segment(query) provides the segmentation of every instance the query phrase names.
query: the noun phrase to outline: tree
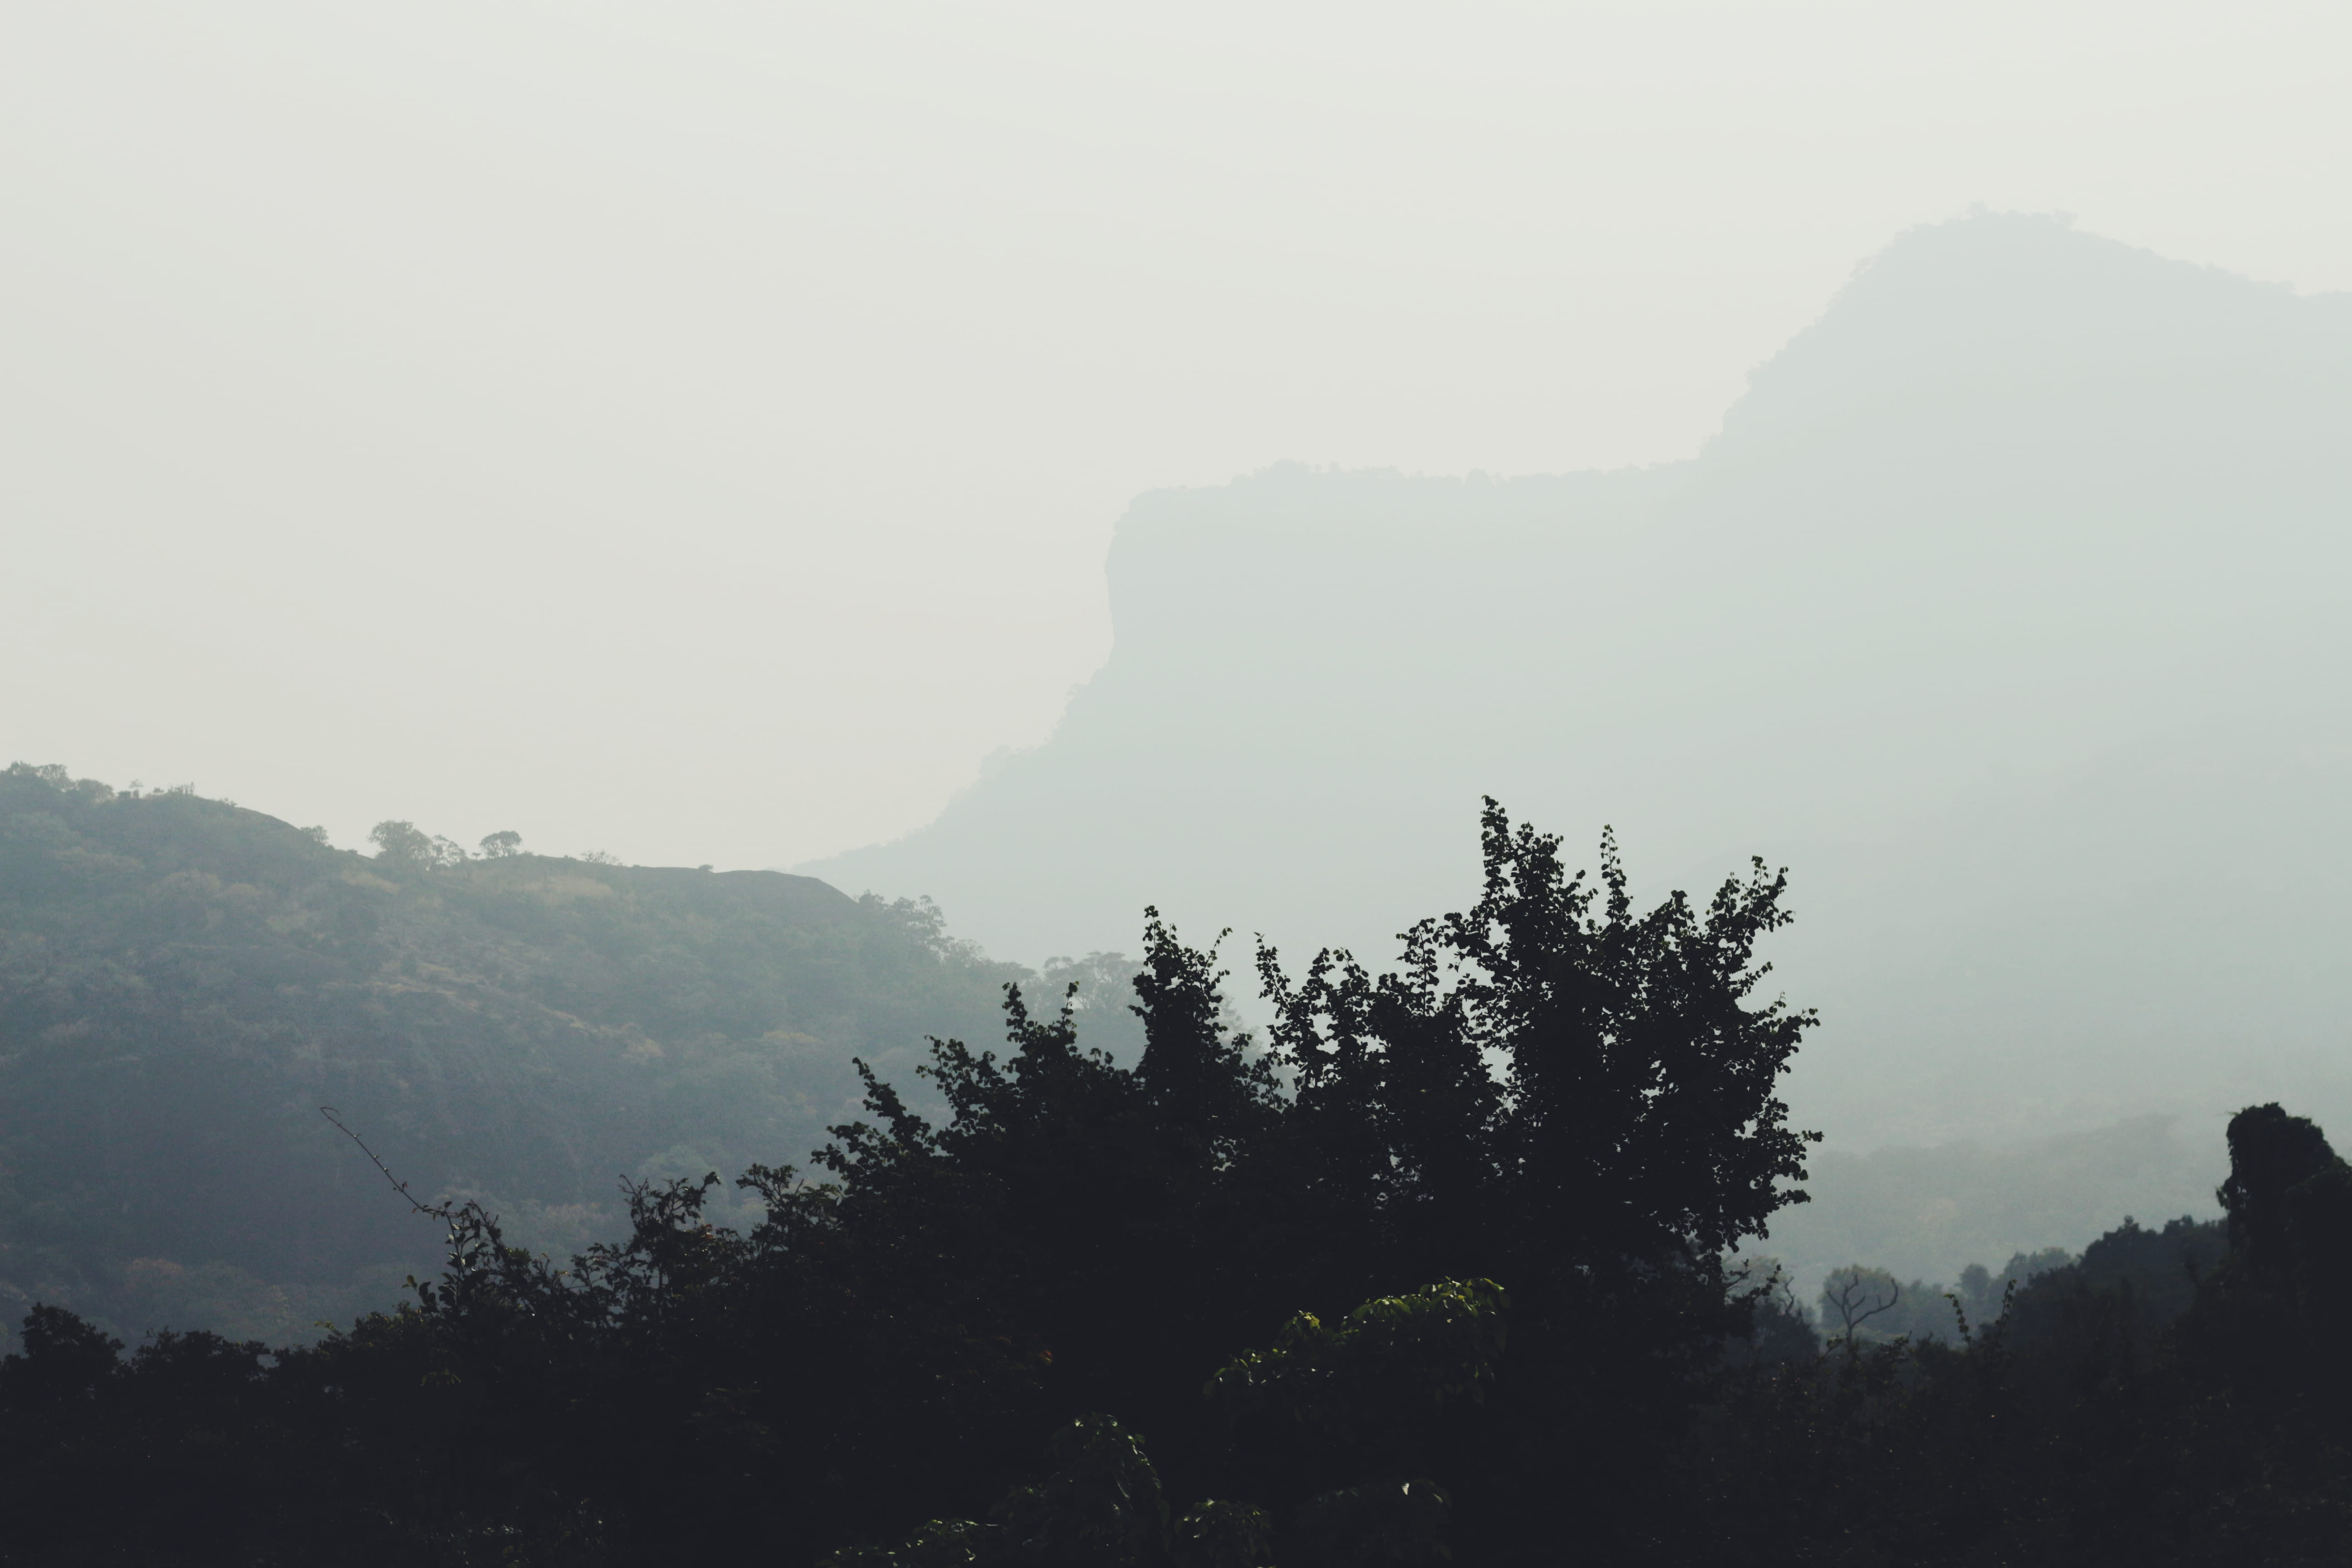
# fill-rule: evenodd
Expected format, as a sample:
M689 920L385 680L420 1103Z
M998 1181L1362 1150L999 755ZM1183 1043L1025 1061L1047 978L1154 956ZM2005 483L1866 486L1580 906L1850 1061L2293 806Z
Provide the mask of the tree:
M2316 1271L2334 1273L2342 1268L2352 1237L2352 1169L2337 1155L2318 1126L2272 1103L2244 1109L2232 1117L2226 1132L2231 1163L2231 1173L2215 1194L2227 1215L2231 1255L2240 1269L2252 1279L2276 1285L2296 1282Z
M407 821L389 820L380 823L371 830L370 839L378 847L378 859L389 867L413 871L462 864L468 858L462 847L446 837L426 834Z
M1747 1003L1770 970L1753 957L1758 940L1788 923L1785 872L1769 876L1759 859L1748 880L1723 883L1701 917L1679 890L1646 915L1635 916L1613 836L1602 837L1601 889L1564 873L1556 837L1517 828L1490 798L1481 822L1486 885L1479 904L1445 922L1445 942L1470 975L1462 990L1472 1044L1505 1061L1509 1109L1500 1129L1503 1163L1519 1189L1523 1214L1565 1257L1587 1263L1608 1258L1679 1268L1721 1254L1746 1237L1764 1235L1770 1214L1806 1196L1780 1184L1804 1179L1803 1146L1821 1135L1790 1130L1777 1087L1815 1014Z
M1864 1329L1871 1321L1895 1310L1905 1300L1904 1288L1893 1274L1882 1269L1852 1265L1832 1270L1825 1279L1821 1296L1821 1320L1851 1356L1858 1352Z
M1679 892L1637 914L1612 836L1603 835L1598 883L1563 865L1558 837L1518 826L1490 798L1481 816L1482 891L1474 906L1409 930L1398 971L1374 978L1346 952L1321 952L1295 982L1263 947L1258 966L1276 1015L1271 1036L1297 1089L1291 1123L1308 1255L1356 1290L1392 1291L1417 1276L1501 1279L1523 1305L1492 1464L1478 1467L1465 1504L1488 1522L1490 1552L1534 1551L1553 1519L1560 1475L1580 1476L1596 1532L1638 1518L1727 1340L1745 1337L1756 1288L1733 1290L1721 1259L1801 1193L1807 1134L1790 1128L1777 1086L1814 1015L1753 998L1768 973L1755 948L1787 921L1785 877L1763 868L1721 886L1702 910Z
M388 865L404 868L426 868L437 862L432 837L405 820L386 820L377 824L370 832L370 840L377 847L377 858Z

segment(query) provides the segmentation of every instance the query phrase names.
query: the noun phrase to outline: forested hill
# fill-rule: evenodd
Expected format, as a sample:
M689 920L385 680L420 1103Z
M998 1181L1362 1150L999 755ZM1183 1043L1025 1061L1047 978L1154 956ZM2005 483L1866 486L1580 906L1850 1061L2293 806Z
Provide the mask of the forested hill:
M331 1105L422 1198L474 1194L508 1215L521 1239L562 1252L619 1223L618 1175L736 1172L752 1162L801 1163L858 1103L854 1055L908 1082L927 1035L996 1038L1003 984L1033 976L948 939L936 909L848 898L820 880L770 872L636 868L516 852L475 856L394 823L374 856L337 849L286 822L190 793L127 793L21 764L0 775L0 1318L11 1331L32 1298L68 1304L129 1335L164 1323L282 1340L396 1295L400 1277L439 1258L440 1227L417 1217L319 1108ZM1134 1021L1118 1006L1087 1010L1097 1042L1122 1048Z
M1634 905L1622 861L1573 872L1558 840L1489 806L1481 820L1481 896L1462 916L1420 924L1402 967L1377 976L1339 954L1261 971L1276 1018L1260 1044L1223 1022L1219 962L1150 919L1131 984L1143 1042L1130 1067L1079 1047L1070 1021L1007 1006L1002 1053L942 1042L925 1062L941 1114L918 1115L880 1079L807 1181L774 1168L632 1185L625 1235L560 1261L532 1253L480 1203L436 1205L449 1246L400 1308L339 1325L306 1347L163 1331L133 1347L53 1301L32 1308L0 1370L0 1564L601 1564L775 1562L790 1568L1523 1568L1570 1559L1713 1567L1726 1556L1821 1564L2341 1564L2352 1542L2352 1363L2340 1325L2352 1286L2352 1171L2313 1121L2261 1103L2229 1121L2223 1224L2126 1222L2074 1258L2042 1251L1963 1271L1950 1289L1855 1266L1828 1279L1815 1316L1752 1247L1802 1198L1812 1137L1790 1124L1778 1086L1814 1017L1761 989L1790 882L1760 866L1703 900ZM170 820L96 792L13 820L31 876L121 878L121 921L153 922L141 942L111 942L179 990L132 1046L74 1050L69 1028L26 1055L129 1082L185 1026L256 1095L310 1068L290 1028L239 1052L234 1005L209 1010L190 976L245 926L314 931L327 969L247 968L252 987L441 989L440 1013L514 1008L520 1034L562 1030L548 1004L508 1003L531 975L452 976L401 924L507 919L559 865L476 867L415 830L384 824L378 866L228 854L181 906L155 847L27 821L102 810L133 825ZM385 1061L318 1030L346 1086L404 1110L404 1148L421 1156L483 1135L415 1087L416 1053L359 999L343 1009ZM554 920L487 971L578 942L620 971L691 922L692 877L605 878L622 941ZM625 1065L691 1030L604 995L597 1061L539 1060L653 1104L706 1094L678 1069ZM855 954L856 905L757 880L781 902L771 946ZM141 1091L194 1090L152 1118L167 1129L236 1112L186 1069ZM340 935L305 902L341 882L391 901ZM749 1228L712 1210L729 1190L758 1194ZM488 1082L460 1086L525 1107L540 1085ZM728 1015L698 1000L679 1011L715 1036ZM225 840L256 822L205 806Z

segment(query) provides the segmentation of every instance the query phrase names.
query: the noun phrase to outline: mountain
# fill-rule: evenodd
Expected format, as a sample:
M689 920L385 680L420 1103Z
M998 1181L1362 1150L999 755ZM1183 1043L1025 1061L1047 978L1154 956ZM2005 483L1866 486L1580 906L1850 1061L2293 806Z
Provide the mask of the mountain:
M323 1107L425 1201L475 1195L505 1215L515 1240L561 1255L620 1227L622 1175L737 1173L752 1162L803 1164L832 1124L860 1113L856 1055L914 1092L927 1034L997 1041L1002 984L1038 978L947 938L936 909L851 899L817 879L769 872L639 868L517 853L473 858L396 823L375 857L338 850L280 820L189 793L127 793L21 763L0 774L0 1339L33 1300L68 1305L129 1336L165 1324L284 1342L307 1337L313 1320L391 1303L403 1276L437 1264L443 1227L416 1215ZM1080 1012L1090 1042L1132 1056L1139 1042L1115 959L1046 976L1084 982L1107 1005Z
M1821 319L1765 365L1696 458L1640 470L1507 479L1274 468L1218 488L1143 495L1120 522L1108 563L1117 645L1046 744L1006 761L910 837L801 868L843 887L936 896L991 951L1040 955L1128 942L1149 900L1191 930L1263 931L1295 963L1326 942L1384 961L1411 920L1469 904L1479 796L1588 846L1612 824L1641 895L1707 889L1754 854L1791 868L1799 925L1778 941L1776 984L1825 1016L1793 1082L1797 1110L1847 1145L2043 1137L2141 1115L2183 1113L2200 1147L2235 1105L2283 1097L2333 1122L2352 1113L2336 978L2352 937L2352 711L2345 699L2352 661L2352 297L2304 297L2027 217L1984 216L1908 233L1855 274Z

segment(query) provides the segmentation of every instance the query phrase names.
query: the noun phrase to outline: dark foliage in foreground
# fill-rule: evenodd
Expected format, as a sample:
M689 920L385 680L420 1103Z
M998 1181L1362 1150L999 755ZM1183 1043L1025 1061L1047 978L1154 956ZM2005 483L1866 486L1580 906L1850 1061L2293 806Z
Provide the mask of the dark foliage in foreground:
M1612 854L1596 886L1561 866L1556 842L1487 813L1484 895L1468 913L1417 926L1393 974L1327 952L1294 977L1261 955L1277 1020L1265 1051L1223 1027L1215 961L1152 920L1137 992L1146 1046L1131 1068L1078 1047L1069 1014L1040 1019L1010 990L1005 1056L940 1041L926 1071L949 1114L933 1122L869 1073L869 1121L837 1127L813 1175L756 1166L740 1180L762 1217L740 1232L708 1218L718 1177L633 1184L631 1237L554 1267L473 1205L447 1210L449 1263L400 1310L275 1354L199 1333L121 1348L68 1312L37 1310L0 1375L0 1563L622 1563L1267 1565L1601 1561L2026 1563L2337 1562L2350 1542L2341 1308L2352 1179L2315 1127L2264 1106L2231 1123L2229 1254L2216 1268L2200 1226L2120 1233L2030 1285L1990 1323L1955 1314L1954 1344L1816 1340L1781 1296L1721 1261L1794 1196L1804 1145L1774 1094L1809 1017L1756 1000L1756 942L1787 919L1770 876L1636 913Z

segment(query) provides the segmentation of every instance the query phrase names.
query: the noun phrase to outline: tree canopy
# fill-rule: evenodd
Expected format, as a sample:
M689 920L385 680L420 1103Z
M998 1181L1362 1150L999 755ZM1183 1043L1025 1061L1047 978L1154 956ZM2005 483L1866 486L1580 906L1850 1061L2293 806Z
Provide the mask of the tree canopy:
M1637 910L1610 842L1592 878L1489 802L1476 901L1409 930L1391 971L1327 950L1295 973L1262 946L1255 963L1275 1020L1264 1040L1234 1027L1219 957L1148 912L1131 993L1140 1047L1125 1056L1083 1043L1076 993L1003 979L1001 1051L937 1036L911 1075L859 1061L861 1114L835 1122L808 1163L630 1179L626 1234L557 1259L516 1239L482 1199L394 1192L344 1143L381 1205L446 1227L446 1262L394 1310L365 1314L306 1346L163 1332L135 1347L55 1304L35 1306L0 1373L0 1563L611 1563L771 1560L837 1568L1251 1568L1616 1560L1716 1563L1728 1549L1803 1563L2332 1562L2352 1544L2352 1371L2339 1344L2352 1177L2315 1125L2264 1105L2232 1121L2226 1226L2123 1226L2069 1261L2022 1259L1948 1294L1948 1334L1890 1331L1892 1305L1927 1293L1858 1267L1827 1344L1776 1278L1735 1261L1801 1194L1808 1135L1790 1127L1777 1086L1811 1017L1768 994L1759 942L1787 921L1785 879L1760 867L1710 894ZM454 901L480 860L412 868Z

